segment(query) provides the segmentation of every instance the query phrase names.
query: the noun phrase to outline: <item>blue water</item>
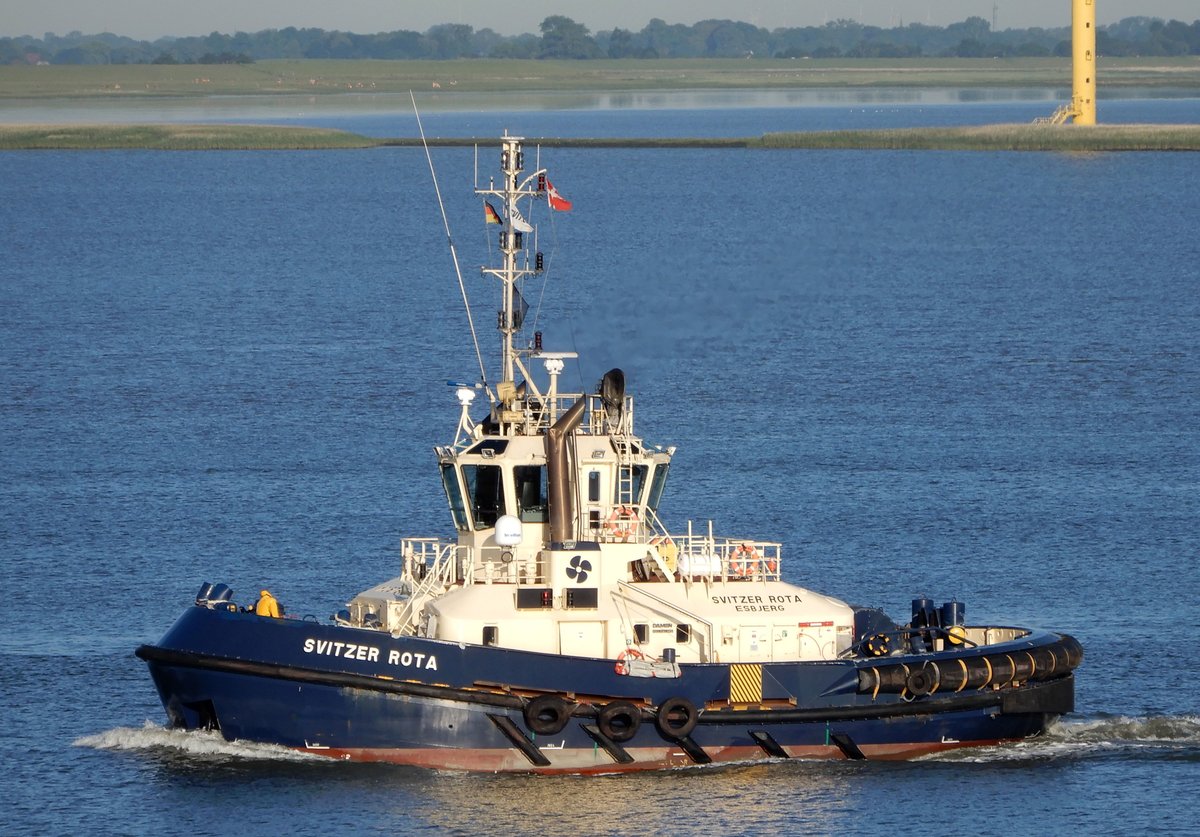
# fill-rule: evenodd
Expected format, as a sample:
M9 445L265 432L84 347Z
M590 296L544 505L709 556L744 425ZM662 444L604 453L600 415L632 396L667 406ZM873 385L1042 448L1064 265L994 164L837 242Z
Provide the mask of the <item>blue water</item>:
M490 108L443 113L428 129L431 135L482 137L496 135L504 129L532 137L755 137L772 132L1028 123L1049 115L1071 96L1050 91L1017 91L992 99L987 91L833 90L762 93L737 106L738 93L684 95L667 93L612 95L598 108L589 99L569 108L553 101L515 111ZM1177 98L1129 98L1099 101L1100 120L1110 124L1200 122L1200 100L1193 96ZM312 124L330 127L343 127L368 136L396 137L416 135L410 100L392 109L325 116L316 112L273 119L282 124ZM435 97L418 97L419 108L440 104Z
M159 637L204 580L230 582L241 600L267 582L293 614L324 618L357 591L396 573L398 537L450 531L430 448L451 441L458 408L446 381L478 374L426 165L419 149L311 153L38 152L0 154L0 552L5 607L0 611L1 824L11 833L656 833L1027 833L1054 830L1188 833L1200 780L1200 633L1195 614L1200 585L1200 308L1195 155L553 150L542 156L575 212L537 218L550 268L538 322L548 347L582 353L567 380L589 388L614 364L626 370L647 441L679 446L663 511L672 525L715 517L722 531L784 540L785 578L902 616L914 594L966 601L971 620L1040 625L1073 633L1088 651L1078 678L1078 712L1042 741L909 763L777 764L594 779L474 776L326 762L163 728L165 717L134 646ZM443 195L487 352L494 301L477 268L488 256L470 149L434 149ZM671 110L644 114L641 135L684 133ZM561 135L593 134L595 112L557 113ZM471 114L432 115L427 132L467 131ZM975 121L975 105L945 105Z

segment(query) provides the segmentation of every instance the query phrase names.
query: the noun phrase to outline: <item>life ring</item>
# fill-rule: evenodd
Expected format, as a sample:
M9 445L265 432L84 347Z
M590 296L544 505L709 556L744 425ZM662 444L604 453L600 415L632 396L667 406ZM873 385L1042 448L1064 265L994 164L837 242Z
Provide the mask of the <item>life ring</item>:
M637 649L630 647L620 653L617 658L615 666L615 672L619 675L626 675L629 673L627 661L638 660L644 659L644 655Z
M734 548L730 555L729 562L732 571L736 576L746 577L758 574L761 557L755 547L748 543L744 542Z
M601 733L613 741L620 743L632 739L637 733L641 724L641 714L639 709L631 703L624 701L614 701L601 708L597 716L597 726Z
M861 647L866 656L877 657L888 656L891 652L891 637L885 633L879 633L868 636L861 642Z
M698 712L695 705L685 697L674 697L666 699L658 708L655 721L657 728L662 736L670 740L680 740L691 734L698 722Z
M532 699L523 707L523 716L527 727L531 732L541 735L554 735L561 731L568 723L575 705L558 695L545 694Z
M639 517L635 508L631 506L620 506L613 509L606 523L606 528L612 538L618 542L630 542L639 526Z

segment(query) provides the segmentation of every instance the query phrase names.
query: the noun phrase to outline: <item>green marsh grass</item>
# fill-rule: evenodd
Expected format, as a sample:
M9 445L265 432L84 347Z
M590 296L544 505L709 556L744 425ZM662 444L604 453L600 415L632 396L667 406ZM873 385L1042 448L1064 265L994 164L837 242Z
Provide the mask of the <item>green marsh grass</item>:
M847 87L946 88L1070 88L1070 58L955 59L949 58L909 59L685 59L554 61L485 59L442 61L263 60L250 65L182 65L0 66L0 99L90 98L129 99L223 95L324 95L416 92L446 98L458 93L502 91L506 93L665 90L794 89ZM1200 56L1172 58L1103 58L1097 69L1101 87L1150 87L1200 88Z
M1200 125L1099 125L1095 126L1006 124L985 126L848 131L833 131L766 134L760 144L767 148L814 149L863 149L1069 151L1200 151Z
M126 149L199 150L270 149L290 150L305 149L361 148L379 145L378 141L339 130L296 127L214 124L210 125L136 124L97 125L0 125L0 150L27 149Z

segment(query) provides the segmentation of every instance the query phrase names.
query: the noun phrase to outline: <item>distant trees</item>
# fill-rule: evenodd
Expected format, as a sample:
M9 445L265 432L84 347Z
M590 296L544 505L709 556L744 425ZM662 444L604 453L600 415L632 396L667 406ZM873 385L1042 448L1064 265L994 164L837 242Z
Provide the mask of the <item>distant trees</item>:
M638 32L619 28L592 34L587 27L565 16L553 15L543 19L538 34L503 36L489 29L476 30L466 24L440 24L423 33L406 30L369 34L290 27L229 35L213 32L205 36L138 41L109 33L85 36L77 31L61 36L0 38L0 63L118 64L129 63L239 63L272 58L411 59L506 58L537 59L652 58L799 58L803 57L904 58L920 56L983 57L1070 55L1070 27L1014 29L993 32L987 19L976 16L942 27L914 23L885 29L842 18L822 25L769 30L739 21L709 19L691 25L669 24L656 17ZM1133 16L1097 31L1097 49L1101 56L1143 55L1158 56L1200 55L1200 20L1190 23Z
M539 28L542 33L541 46L537 57L544 59L586 59L597 58L601 55L599 47L591 37L587 28L567 17L558 14L544 19Z

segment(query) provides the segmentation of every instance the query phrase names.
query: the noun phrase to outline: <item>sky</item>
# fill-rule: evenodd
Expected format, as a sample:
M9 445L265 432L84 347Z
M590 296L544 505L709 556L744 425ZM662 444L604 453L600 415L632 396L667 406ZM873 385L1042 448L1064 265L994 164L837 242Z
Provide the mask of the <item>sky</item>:
M367 34L402 29L423 31L439 23L466 23L477 29L490 28L502 34L538 33L541 21L550 15L564 15L588 27L594 33L619 27L638 32L653 18L689 25L703 19L733 19L771 28L817 25L843 17L882 27L918 22L942 26L974 16L996 21L996 29L1063 26L1069 24L1071 0L524 0L514 3L498 0L344 0L334 3L311 0L1 0L0 36L111 32L147 41L163 36L183 36L296 27L310 27ZM1137 14L1192 22L1200 17L1198 0L1097 0L1097 20L1102 26Z

